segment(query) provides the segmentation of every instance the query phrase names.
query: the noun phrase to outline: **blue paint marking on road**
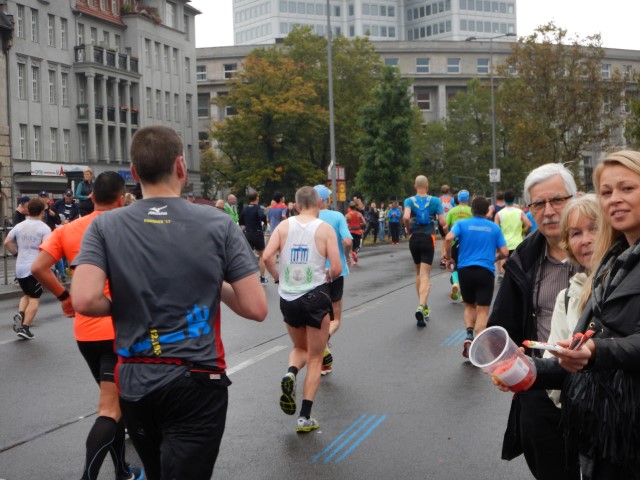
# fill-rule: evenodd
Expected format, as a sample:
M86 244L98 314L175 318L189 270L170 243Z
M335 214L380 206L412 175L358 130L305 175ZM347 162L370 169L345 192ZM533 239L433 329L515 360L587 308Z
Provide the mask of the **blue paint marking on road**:
M335 445L364 419L366 416L366 414L360 417L348 427L332 442L321 452L312 459L312 463L314 463L322 457L326 453L332 449Z
M371 415L365 420L366 415L362 415L348 427L328 446L311 460L311 463L315 463L326 454L328 453L322 463L337 462L342 460L348 455L384 421L388 417L385 415L380 416L376 415ZM340 455L337 459L333 460L339 453ZM347 449L342 451L345 447Z
M382 415L384 416L379 417L377 421L358 439L344 452L334 461L338 463L351 453L363 440L368 436L386 419L386 415Z
M463 342L466 337L466 329L459 329L461 330L456 330L449 335L441 344L441 346L449 346L456 345Z

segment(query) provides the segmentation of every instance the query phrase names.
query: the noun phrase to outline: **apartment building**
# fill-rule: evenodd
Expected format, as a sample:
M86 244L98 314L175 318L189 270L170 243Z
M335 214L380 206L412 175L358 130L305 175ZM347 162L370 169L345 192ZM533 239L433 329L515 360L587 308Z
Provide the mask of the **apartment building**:
M9 14L13 15L15 27L13 48L9 51L10 84L9 88L13 198L46 190L58 194L81 179L83 169L89 165L96 175L105 170L117 170L131 186L134 182L129 173L130 161L128 150L132 135L144 125L163 124L178 131L184 143L190 182L196 190L199 186L199 158L197 146L196 112L192 106L196 97L195 66L195 16L200 13L185 0L77 0L68 1L10 0L5 2Z
M463 40L470 36L492 36L509 33L516 34L516 0L331 0L329 5L331 29L334 35L343 35L349 38L368 35L372 40L416 41L435 40ZM311 26L318 35L327 35L327 0L304 1L287 0L233 0L234 22L234 45L268 44L286 36L296 24Z
M411 80L414 100L421 112L426 123L446 118L448 100L458 92L466 90L466 83L473 78L489 79L492 56L494 67L504 62L512 50L509 42L471 41L387 41L372 43L385 64L397 66L404 77ZM213 47L197 49L196 77L198 86L198 121L201 147L208 146L208 132L212 121L221 121L235 112L229 107L217 106L213 101L228 94L227 80L241 68L244 59L254 48L266 48L266 45L242 46ZM637 51L618 49L605 49L605 58L602 63L601 75L605 78L610 78L616 70L630 80L628 93L635 95L636 85L631 82L634 72L640 71L640 56ZM594 167L602 157L602 151L585 151L583 157L584 180L589 182ZM626 146L623 129L618 129L611 140L612 145ZM625 104L620 114L625 116L628 108ZM509 36L505 39L513 41Z

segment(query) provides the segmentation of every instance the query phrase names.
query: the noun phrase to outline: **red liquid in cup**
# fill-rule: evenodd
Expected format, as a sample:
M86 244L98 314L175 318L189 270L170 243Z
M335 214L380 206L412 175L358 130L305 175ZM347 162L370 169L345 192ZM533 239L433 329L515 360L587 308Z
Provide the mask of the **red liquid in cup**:
M527 361L518 356L498 363L493 368L491 375L495 377L512 391L515 392L526 390L534 383L536 376L533 371L531 364Z

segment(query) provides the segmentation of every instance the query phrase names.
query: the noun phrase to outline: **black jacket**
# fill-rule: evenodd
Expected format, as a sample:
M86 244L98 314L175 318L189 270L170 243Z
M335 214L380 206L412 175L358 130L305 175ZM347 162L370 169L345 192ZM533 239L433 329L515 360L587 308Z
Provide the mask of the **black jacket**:
M493 306L489 321L487 326L502 326L507 330L510 336L517 345L521 345L523 340L537 338L537 327L534 315L533 294L535 283L536 271L545 252L546 244L546 238L537 230L526 238L516 249L514 253L510 256L505 265L505 273Z

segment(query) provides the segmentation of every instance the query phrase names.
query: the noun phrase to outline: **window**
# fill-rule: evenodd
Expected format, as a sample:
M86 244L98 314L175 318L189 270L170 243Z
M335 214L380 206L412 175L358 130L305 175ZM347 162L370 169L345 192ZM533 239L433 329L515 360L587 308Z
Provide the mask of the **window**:
M458 58L448 58L447 61L447 73L460 73L460 59Z
M177 8L175 4L171 2L167 1L166 6L166 17L165 21L167 26L173 28L177 28L176 19L176 14Z
M106 8L105 4L105 0L100 0L99 4L100 6L100 10L103 10L103 12Z
M96 45L97 45L98 40L97 39L97 29L92 27L90 29L90 38L91 44Z
M178 50L177 48L173 48L172 61L172 68L174 75L178 75Z
M61 17L60 22L60 47L64 50L68 49L68 23L67 19Z
M198 94L198 117L209 117L210 99L208 92L203 94Z
M57 162L58 160L58 150L57 146L58 144L57 140L58 132L57 128L50 128L50 144L51 156L51 160Z
M111 0L111 10L114 15L118 15L118 1L116 0Z
M355 26L353 25L349 25L349 35L350 37L354 37L355 35Z
M279 5L279 11L282 13L287 13L287 1L285 0L280 0Z
M178 94L174 94L174 118L176 122L179 122L180 120L179 107L179 96Z
M412 9L408 9L407 12L407 21L411 21L413 20L413 16Z
M393 6L388 6L387 13L388 16L391 17L395 17L395 7Z
M149 68L151 68L152 64L151 43L150 39L145 39L144 49L145 53L145 57L146 63Z
M170 62L169 57L170 47L169 47L165 45L164 47L163 56L163 63L165 72L169 73L170 71Z
M186 57L185 56L184 62L184 66L185 72L186 82L189 83L191 82L190 58Z
M192 125L192 103L191 99L192 97L191 95L187 95L186 102L186 119L187 127L191 127Z
M380 7L380 16L385 16L387 15L387 11L386 6L382 5Z
M27 158L27 124L19 124L19 147L18 158L23 159Z
M16 30L16 34L18 38L25 38L24 28L25 20L25 7L22 5L17 5L17 13Z
M161 92L160 90L156 90L155 95L155 110L156 118L162 118L161 101Z
M611 75L611 64L602 64L601 67L601 75L603 79L609 79Z
M630 79L632 74L632 69L633 71L632 65L623 65L623 75L626 80Z
M55 16L49 14L48 17L48 35L47 39L49 47L50 46L55 46Z
M489 67L490 59L483 58L479 58L478 60L477 58L477 73L480 74L488 74L489 72Z
M508 5L507 3L507 13L510 14L514 14L514 4L509 3Z
M206 65L197 65L196 68L196 80L199 81L206 80L207 75L206 74Z
M158 42L154 42L154 63L156 71L161 69L160 62L160 45Z
M31 66L32 73L32 102L40 102L40 68L37 66Z
M26 86L25 82L26 72L26 65L23 63L18 63L18 93L20 99L26 99Z
M147 87L146 90L146 105L147 117L152 117L152 92L151 88Z
M431 103L430 92L425 90L416 88L415 91L416 104L421 111L431 111Z
M165 92L165 118L168 120L172 119L171 118L171 111L170 96L170 92Z
M85 130L81 130L80 133L80 158L83 159L87 158L87 152L88 132Z
M33 126L33 160L40 160L41 156L41 126Z
M61 102L62 106L67 106L69 105L68 100L68 73L61 72Z
M370 15L370 5L366 3L363 3L362 6L362 14L365 15Z
M184 30L186 39L187 41L191 40L190 25L190 20L188 16L184 14L183 19Z
M34 9L31 9L31 40L36 43L39 41L38 28L38 10Z
M227 79L233 78L234 75L237 71L237 64L233 63L235 64L224 64L224 78Z
M396 36L396 32L395 27L389 27L389 37L391 38L395 38Z
M85 31L84 24L79 23L78 25L77 38L77 42L78 46L83 45L84 45L85 41Z
M393 66L397 66L398 64L398 58L385 58L384 61L385 65Z
M354 6L353 4L349 4L348 7L348 15L350 16L354 16Z
M110 47L110 33L107 31L103 31L103 42L105 47L108 48Z
M114 35L115 48L118 53L120 53L121 49L121 36L116 34L117 35Z
M54 70L48 70L49 93L49 104L56 104L56 71Z
M340 17L341 15L341 11L340 6L333 6L333 13L332 15L336 17Z
M70 130L64 128L63 133L63 161L68 162L70 162Z
M425 74L430 73L430 69L429 58L417 58L416 61L416 73L418 73Z

